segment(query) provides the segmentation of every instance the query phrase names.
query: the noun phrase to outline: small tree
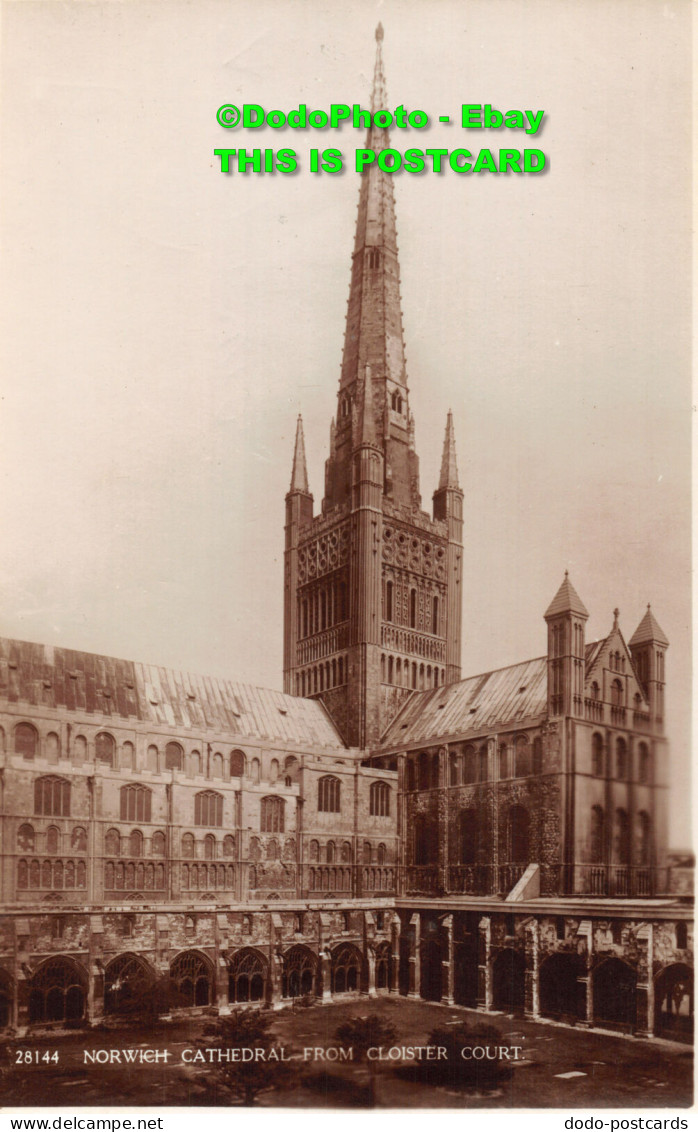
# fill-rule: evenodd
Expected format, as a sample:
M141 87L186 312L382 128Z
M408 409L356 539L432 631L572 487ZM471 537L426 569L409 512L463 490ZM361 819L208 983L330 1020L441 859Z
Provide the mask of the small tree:
M498 1051L505 1043L500 1032L493 1026L486 1023L477 1023L473 1027L464 1022L453 1027L434 1029L427 1038L427 1045L445 1049L445 1057L417 1062L413 1068L404 1070L405 1074L429 1084L447 1085L452 1088L474 1087L479 1088L490 1088L511 1077L513 1072L510 1064L498 1058ZM467 1048L488 1047L494 1057L485 1056L480 1059L463 1058L462 1049Z
M354 1016L337 1028L334 1037L342 1046L354 1048L357 1061L363 1061L369 1048L392 1044L397 1038L397 1032L393 1026L386 1022L377 1013L366 1016Z
M290 1066L281 1060L282 1054L271 1033L271 1019L260 1010L237 1010L207 1026L204 1037L199 1040L199 1048L229 1051L239 1051L248 1060L212 1060L216 1083L247 1107L253 1105L257 1096L265 1090L282 1086L290 1080ZM245 1051L252 1051L252 1057Z

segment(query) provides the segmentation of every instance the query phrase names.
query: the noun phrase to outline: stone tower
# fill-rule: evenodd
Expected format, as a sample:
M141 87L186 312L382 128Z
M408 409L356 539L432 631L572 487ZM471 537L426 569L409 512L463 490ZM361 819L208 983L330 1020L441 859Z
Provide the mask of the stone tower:
M362 173L336 420L332 422L321 513L315 517L307 479L302 427L299 421L290 491L286 498L284 689L291 694L321 698L349 746L367 747L376 744L410 690L434 687L460 679L463 497L458 480L452 415L448 414L439 486L433 496L433 517L421 509L419 470L405 364L393 182L375 163ZM371 113L388 108L381 48L384 30L379 24ZM388 130L371 126L365 145L377 152L389 146Z

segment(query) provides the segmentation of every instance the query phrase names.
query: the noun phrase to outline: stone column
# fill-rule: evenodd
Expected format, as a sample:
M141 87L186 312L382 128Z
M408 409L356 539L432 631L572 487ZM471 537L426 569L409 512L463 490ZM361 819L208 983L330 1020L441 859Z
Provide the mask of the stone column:
M478 980L477 1009L488 1011L492 1009L492 976L491 953L491 922L490 917L482 917L479 922L478 961Z
M377 998L376 983L376 963L375 948L373 944L366 944L366 950L367 970L368 978L367 993L370 998Z
M421 919L419 913L414 913L410 920L410 927L414 930L410 940L408 994L409 998L421 998L421 957L420 953Z
M282 997L282 982L283 960L281 948L274 945L271 949L269 972L268 1001L272 1007L277 1008L281 1005Z
M389 993L394 994L399 992L400 939L401 937L401 922L398 915L394 915L392 920L391 931L391 961L389 969Z
M577 1023L580 1027L587 1028L593 1025L593 974L592 970L593 948L593 934L591 921L581 921L577 933L577 939L582 941L583 953L585 961L585 974L578 977L577 982L580 989L580 998L584 1013Z
M536 919L525 925L524 931L525 945L525 1017L532 1020L538 1019L540 1015L539 984L539 924Z
M653 948L654 938L653 924L649 923L641 926L637 934L637 940L639 948L636 997L636 1022L634 1033L636 1037L654 1037L654 991L653 968Z
M442 971L441 986L442 990L441 1003L445 1005L454 1005L454 929L453 922L454 918L451 913L442 918L441 924L442 932L442 941L445 936L447 948L447 959L442 959Z
M320 961L322 976L323 991L322 996L323 1001L332 1001L331 963L331 955L329 947L325 946L320 949Z

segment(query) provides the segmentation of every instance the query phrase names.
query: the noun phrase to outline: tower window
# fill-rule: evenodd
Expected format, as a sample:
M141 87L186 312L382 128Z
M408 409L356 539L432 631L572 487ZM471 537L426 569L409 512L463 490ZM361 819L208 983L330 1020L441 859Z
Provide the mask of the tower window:
M377 248L369 248L367 259L369 268L376 269L380 266L380 250Z

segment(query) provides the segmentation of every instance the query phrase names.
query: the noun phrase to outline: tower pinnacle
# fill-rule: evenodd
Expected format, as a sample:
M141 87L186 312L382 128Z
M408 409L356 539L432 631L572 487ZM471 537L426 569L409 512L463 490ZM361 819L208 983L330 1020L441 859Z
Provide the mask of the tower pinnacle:
M290 492L297 491L305 493L309 493L302 418L299 413L297 424L290 490Z
M439 483L439 489L448 488L458 488L459 484L455 443L455 437L452 412L449 408L447 419Z

